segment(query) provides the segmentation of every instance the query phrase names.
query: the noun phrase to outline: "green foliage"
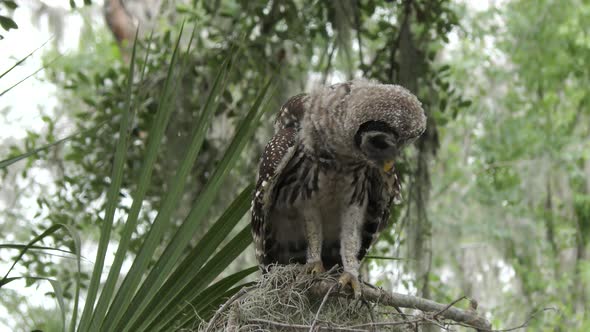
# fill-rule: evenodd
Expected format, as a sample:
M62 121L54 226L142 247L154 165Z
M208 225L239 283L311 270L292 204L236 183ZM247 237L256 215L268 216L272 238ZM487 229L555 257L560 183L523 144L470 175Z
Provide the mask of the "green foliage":
M579 193L574 196L573 201L573 206L575 217L578 221L579 233L582 238L583 243L586 244L590 243L590 194L585 194Z
M213 255L216 248L236 225L249 208L250 204L250 197L253 187L251 186L243 191L229 208L209 230L202 239L181 262L173 275L169 277L148 305L150 316L146 317L139 317L138 322L147 327L153 320L161 326L171 322L171 318L184 315L190 316L186 311L193 310L193 306L177 310L168 304L173 301L177 303L186 303L200 297L202 301L211 301L215 299L201 294L205 272L212 276L222 271L215 271L211 265L203 267L206 261ZM228 250L233 250L238 255L242 246L226 244L227 250L221 251L216 257L211 259L211 263L216 265L217 270L224 267L223 261L232 261L236 257L227 255ZM226 283L230 282L232 286L235 282L231 283L235 279L241 280L240 276L248 271L246 275L256 271L250 269L239 272L232 277L227 277ZM217 284L215 294L224 291L228 288L220 288L223 284ZM241 242L247 245L249 241L246 235L242 234L242 240L246 236L246 242ZM203 273L191 274L190 271L202 270ZM136 325L131 330L137 330ZM226 255L221 258L220 253ZM155 326L150 326L151 330Z
M0 14L0 25L5 31L9 31L11 29L18 29L18 26L15 21L11 18L7 16L3 15ZM15 10L18 6L16 2L11 0L4 0L0 1L0 10L2 10L2 8L9 10ZM0 35L0 40L2 40L4 36Z
M77 317L79 292L79 280L76 285L69 330L86 330L91 326L108 328L112 324L121 329L135 321L127 318L121 321L110 318L113 314L119 318L128 312L153 318L159 311L152 307L145 311L145 306L129 306L138 303L156 301L156 292L171 275L180 278L196 275L198 279L189 279L191 292L182 294L179 298L166 300L172 309L198 297L207 303L216 303L244 277L256 270L248 269L213 285L214 293L206 287L252 242L248 226L222 248L218 248L226 234L205 236L196 246L198 259L204 266L193 265L194 261L181 261L193 235L200 224L231 168L236 162L246 144L250 139L266 106L271 80L261 88L247 115L238 125L235 136L207 185L201 192L193 210L176 232L177 236L162 242L162 236L167 232L161 227L170 223L171 213L180 201L180 195L188 182L187 175L197 157L214 110L218 108L216 102L225 89L224 79L229 71L228 66L222 66L201 113L201 120L196 128L193 140L175 178L171 181L159 212L147 233L144 243L122 285L114 290L120 267L127 254L126 244L137 226L135 221L127 219L126 241L120 241L113 267L95 307L94 302L97 294L110 237L110 231L120 196L120 190L124 172L132 107L141 101L132 99L132 89L134 78L135 55L133 55L127 79L128 85L116 142L110 187L105 201L106 211L101 221L100 242L83 313L78 323ZM129 219L136 219L150 181L150 173L154 166L158 149L174 104L171 94L177 63L177 52L181 34L172 55L156 118L149 132L148 153L142 167L138 191L134 193L132 206L138 207L137 212L129 214ZM218 223L221 228L230 231L246 212L251 190L249 186L239 197L235 204L229 207ZM78 271L75 275L78 281L80 277L80 242L75 229L67 224L54 224L22 248L21 253L14 261L13 266L17 264L29 249L38 242L54 234L59 227L64 227L73 235ZM57 280L38 277L27 277L27 279L42 279L50 281L54 286L65 324L65 313L64 296ZM37 152L50 148L54 145L31 151L3 162L4 168L19 160L36 156ZM150 271L146 265L153 257L158 248L164 249ZM10 277L11 268L2 280L2 286L21 277ZM170 316L166 321L172 323L181 317ZM185 284L166 284L169 289ZM83 134L85 138L91 137L88 132ZM88 218L99 218L98 214ZM145 274L147 279L140 282Z
M107 193L107 203L105 211L105 217L101 224L99 246L97 252L96 259L80 324L80 330L85 330L89 327L88 318L93 307L100 282L105 258L112 227L116 207L123 176L124 166L128 144L128 135L131 112L131 87L133 82L134 76L136 49L137 44L134 44L129 74L127 80L126 100L118 134L118 140L113 163L113 172L111 178L111 184ZM154 141L160 142L162 134L158 135L164 130L157 127L153 129L154 137ZM178 43L174 50L170 63L170 68L174 67L178 48ZM73 314L71 331L75 331L77 310L77 306ZM120 253L118 261L121 261L125 254L125 250L126 240L120 241L120 247L124 247L122 256ZM119 274L120 264L115 263L112 269L114 274ZM103 291L109 298L111 289L107 286ZM162 96L164 100L167 96L168 90L164 90ZM142 194L135 198L139 202L143 200ZM162 121L161 127L165 127L168 122ZM130 218L133 220L136 214L131 214ZM148 159L146 165L153 164ZM169 71L168 80L172 76ZM130 226L135 224L130 220Z
M494 7L467 17L464 24L468 29L459 35L463 39L450 55L457 59L451 66L451 80L473 100L472 106L444 129L445 148L437 169L457 176L435 182L433 190L441 193L435 212L442 222L436 229L465 247L452 250L461 258L453 275L458 277L457 290L466 289L489 303L498 302L491 315L503 326L518 325L538 309L555 306L559 313L539 312L529 325L532 330L552 330L556 328L583 332L588 317L581 313L587 307L588 285L581 276L588 252L584 241L585 203L588 188L585 156L588 150L588 108L584 105L589 93L579 88L590 76L580 66L578 59L587 59L588 52L580 42L578 21L587 16L588 5L581 2L558 3L550 1L511 1L500 7ZM489 292L483 294L465 271L483 276L480 282L493 288L504 287L500 295ZM491 272L506 278L501 284L486 276ZM435 246L442 249L445 244L439 243ZM514 306L525 308L516 312Z
M75 0L69 0L70 7L73 9L77 8L77 5ZM83 4L86 5L90 5L92 4L92 0L83 0Z

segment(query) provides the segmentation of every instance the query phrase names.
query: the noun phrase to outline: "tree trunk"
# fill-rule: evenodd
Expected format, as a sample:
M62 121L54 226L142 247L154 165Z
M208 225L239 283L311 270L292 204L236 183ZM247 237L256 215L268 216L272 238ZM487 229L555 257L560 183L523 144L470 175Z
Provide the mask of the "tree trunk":
M426 132L421 136L416 145L418 151L415 157L415 168L411 178L408 202L408 234L409 256L412 260L411 267L416 277L416 286L419 292L419 296L426 298L431 298L429 283L432 259L432 247L431 240L432 226L427 214L427 210L431 185L430 180L429 164L434 156L438 142L434 120L427 107L426 112L428 119ZM412 11L411 6L411 1L405 1L398 40L399 58L399 67L397 83L407 88L415 94L419 95L418 79L425 74L426 67L424 54L416 47L411 28ZM424 327L424 331L435 331L439 329L433 325ZM395 59L394 54L391 59Z

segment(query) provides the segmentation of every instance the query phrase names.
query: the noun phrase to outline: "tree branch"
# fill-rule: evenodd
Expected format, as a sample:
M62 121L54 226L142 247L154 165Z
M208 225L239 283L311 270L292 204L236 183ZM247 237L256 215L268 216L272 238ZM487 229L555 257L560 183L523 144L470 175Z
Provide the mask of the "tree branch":
M491 324L484 318L478 315L475 311L459 309L450 305L438 303L430 300L414 296L392 292L388 292L382 289L372 287L365 284L362 287L362 295L365 300L389 306L395 306L405 308L417 309L426 312L431 312L435 314L431 317L436 319L436 316L443 317L476 329L479 331L491 331ZM317 296L323 296L333 285L333 281L327 280L321 280L310 288L310 292ZM346 290L338 293L334 293L335 295L348 298L353 299L355 295L350 291Z
M361 9L360 2L357 0L355 2L354 14L356 31L356 35L358 44L358 49L360 66L363 70L364 72L365 68L363 58L362 42L361 35Z

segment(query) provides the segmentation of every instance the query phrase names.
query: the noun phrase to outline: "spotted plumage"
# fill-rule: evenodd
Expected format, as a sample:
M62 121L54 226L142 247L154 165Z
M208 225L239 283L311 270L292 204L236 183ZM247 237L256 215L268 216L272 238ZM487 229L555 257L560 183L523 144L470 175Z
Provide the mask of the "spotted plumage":
M395 170L394 161L401 149L421 135L425 129L426 119L419 100L407 90L400 86L380 84L364 80L356 80L319 89L313 93L294 96L283 105L275 123L275 133L265 149L260 164L257 184L252 207L252 228L258 261L263 268L273 263L284 264L297 263L308 264L315 273L339 265L342 269L341 282L358 288L358 271L360 263L379 233L387 224L391 205L400 198L400 184Z

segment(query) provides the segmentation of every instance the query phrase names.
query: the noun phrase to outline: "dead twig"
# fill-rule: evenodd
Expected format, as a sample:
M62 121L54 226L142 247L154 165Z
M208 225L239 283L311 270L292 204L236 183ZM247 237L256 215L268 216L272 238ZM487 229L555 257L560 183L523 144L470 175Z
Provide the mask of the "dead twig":
M368 308L371 320L372 323L376 322L374 310L374 307L369 302L364 299L362 299L362 303Z
M231 306L228 318L228 321L226 329L229 332L238 332L240 327L239 320L239 302L234 301L232 305Z
M525 322L520 325L511 328L503 329L482 329L477 331L492 332L508 332L513 331L527 327L531 320L538 314L542 312L549 311L557 311L557 309L555 308L545 308L538 310L529 316ZM472 327L466 324L457 322L458 323L453 323L448 325L456 325L466 327Z
M205 331L206 332L212 331L214 324L217 319L231 304L242 296L244 295L250 290L255 287L257 286L255 285L252 286L243 288L238 292L235 294L219 308L209 322L209 323L206 328Z
M446 306L446 307L432 315L433 318L435 318L439 315L443 313L443 312L447 310L459 302L467 298L464 296L461 297L453 301Z
M336 285L336 283L329 288L324 297L317 311L314 319L309 330L309 332L313 332L321 311L328 297Z

